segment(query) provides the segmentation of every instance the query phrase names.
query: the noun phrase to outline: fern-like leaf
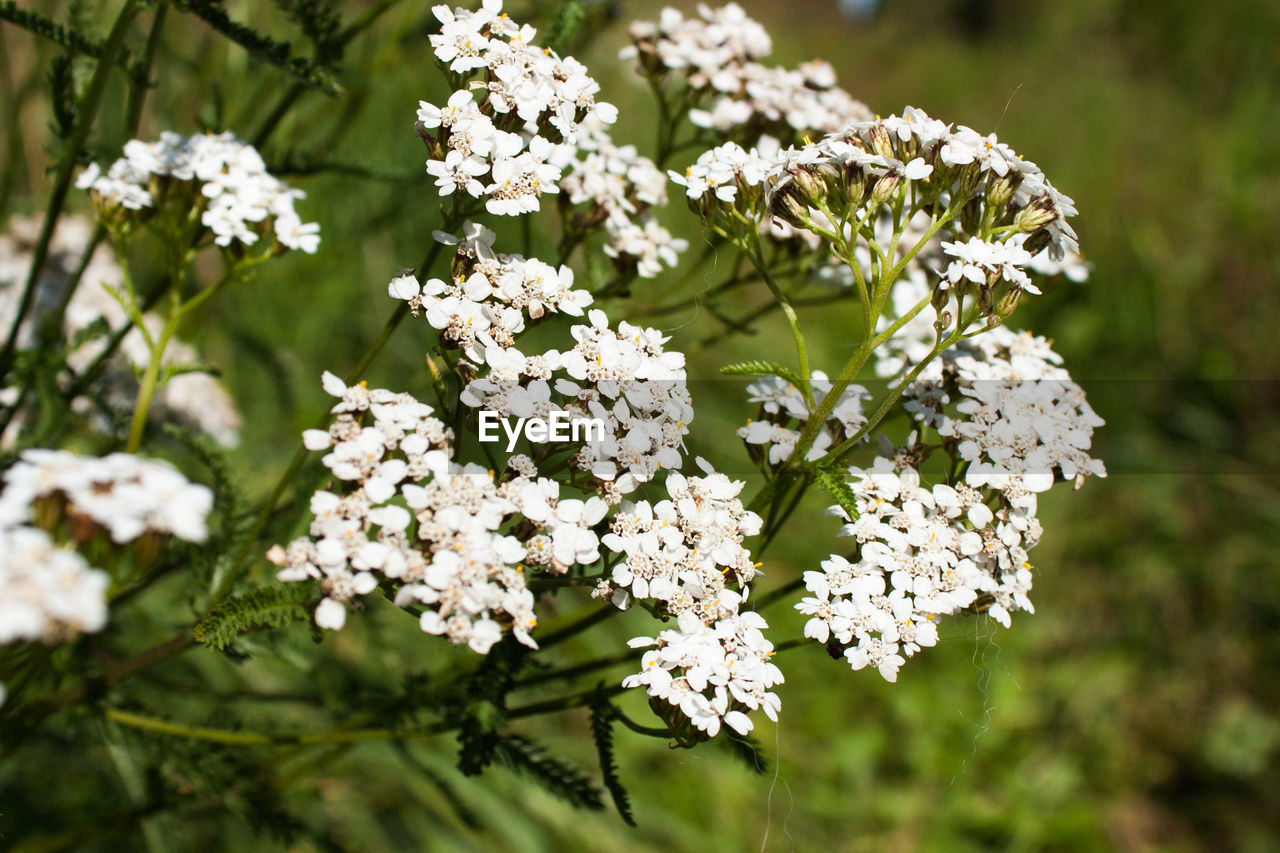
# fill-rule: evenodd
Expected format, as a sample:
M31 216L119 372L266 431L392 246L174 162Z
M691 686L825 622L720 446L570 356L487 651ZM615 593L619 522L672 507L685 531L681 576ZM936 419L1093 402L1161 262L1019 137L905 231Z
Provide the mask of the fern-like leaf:
M613 705L607 702L600 702L592 707L591 720L592 737L595 742L604 783L621 818L630 826L636 826L628 794L620 779L616 763L613 742L613 723L615 712Z
M563 55L575 45L587 16L586 10L578 0L564 0L549 30L545 43L547 47L558 54Z
M760 360L752 360L733 364L722 367L720 372L725 375L755 375L774 376L782 379L798 389L804 384L798 374L793 370L775 362Z
M36 35L54 42L70 52L96 58L100 57L103 49L102 42L83 33L74 27L69 28L43 15L21 7L11 0L3 0L0 4L0 20L4 20L29 31ZM122 67L127 65L127 61L123 58L119 61Z
M502 761L514 770L520 771L575 807L593 810L604 810L602 792L582 769L550 754L545 748L524 736L509 732L500 732L495 735L495 752Z
M829 470L821 470L816 473L816 482L823 490L827 492L848 515L850 521L859 517L856 495L843 474Z
M282 69L307 86L330 93L335 93L337 88L330 74L323 68L301 57L294 56L288 43L276 40L230 18L219 4L211 0L173 0L176 7L200 18L216 31L242 47L255 59Z
M219 650L225 649L241 634L258 627L279 627L309 618L310 612L305 603L314 593L313 585L304 583L288 583L259 588L237 596L229 597L220 604L203 620L196 625L193 631L194 639L201 644Z

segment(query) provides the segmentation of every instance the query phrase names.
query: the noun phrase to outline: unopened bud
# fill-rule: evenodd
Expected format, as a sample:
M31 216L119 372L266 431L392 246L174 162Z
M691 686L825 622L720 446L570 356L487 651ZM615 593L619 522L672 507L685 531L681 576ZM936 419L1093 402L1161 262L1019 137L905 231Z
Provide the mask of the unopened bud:
M995 177L989 180L986 189L986 198L987 204L993 207L999 207L1007 203L1012 196L1015 186L1013 173L1009 173L1004 176Z
M1014 226L1023 233L1029 233L1037 231L1050 223L1058 216L1057 211L1053 209L1052 204L1046 196L1042 196L1023 209L1019 210L1014 219Z
M870 145L872 152L880 156L888 158L897 158L893 148L889 133L883 124L878 123L872 127Z
M984 211L984 205L982 199L975 196L965 203L961 211L960 220L962 229L968 234L976 234L980 229Z
M793 191L793 186L788 184L773 195L769 205L769 210L772 215L794 226L803 228L808 217L808 207L797 196L797 192Z
M1015 311L1022 293L1022 288L1014 286L1010 289L999 301L996 307L996 315L1002 321L1010 316Z
M944 282L942 286L936 287L932 294L930 302L933 309L937 312L941 313L948 303L951 297L951 293L949 287L949 283Z
M861 208L866 196L866 178L864 173L859 167L847 163L843 171L844 187L844 196L851 210Z
M1033 256L1039 253L1049 246L1052 241L1052 237L1047 229L1042 229L1032 234L1024 241L1022 245L1025 250Z
M894 197L902 182L902 175L895 170L891 170L877 180L872 189L871 198L873 205L883 205Z
M950 327L952 322L952 315L949 310L945 310L939 313L934 325L935 330L940 334Z
M982 179L982 174L979 163L975 162L958 167L956 176L958 184L958 191L961 196L967 198L975 196Z

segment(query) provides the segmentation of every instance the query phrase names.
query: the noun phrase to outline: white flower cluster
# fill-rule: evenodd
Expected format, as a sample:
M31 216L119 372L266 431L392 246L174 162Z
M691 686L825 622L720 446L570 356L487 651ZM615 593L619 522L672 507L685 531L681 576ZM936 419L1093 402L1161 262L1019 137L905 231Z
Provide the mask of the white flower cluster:
M212 508L213 494L208 487L190 482L169 463L118 452L101 458L81 456L66 450L33 449L25 451L5 475L6 487L0 498L0 526L26 523L32 512L32 505L46 497L65 501L65 512L71 519L86 520L104 528L114 543L124 544L146 533L172 535L191 542L202 542L207 537L206 518Z
M810 208L816 192L833 206L848 205L859 207L868 200L877 205L903 191L904 185L920 181L948 201L951 194L962 191L987 200L995 226L1016 228L1038 252L1047 246L1051 260L1062 260L1069 252L1078 253L1077 235L1065 219L1076 214L1072 200L1055 189L1037 165L1022 158L992 134L985 137L965 126L954 128L909 106L902 115L854 123L817 141L772 154L727 143L704 153L685 175L671 174L673 181L686 187L688 199L704 203L736 203L738 195L761 186L766 207L776 214L787 209L781 202L790 202L798 213Z
M469 221L461 238L435 231L433 237L446 245L458 245L451 282L433 278L421 285L411 273L399 276L389 284L389 294L408 303L415 317L421 312L444 340L460 347L473 362L485 365L491 352L500 361L505 355L500 350L513 346L515 336L525 330L526 319L539 320L551 312L580 316L593 299L585 290L573 289L574 273L566 265L557 269L537 259L528 259L516 254L498 254L493 251L494 231Z
M1055 471L1080 486L1085 476L1106 477L1105 463L1089 455L1094 430L1105 423L1089 405L1083 389L1072 380L1045 338L999 326L963 341L939 355L904 392L904 408L919 421L935 428L942 437L955 444L958 455L966 464L965 481L975 487L990 486L1011 492L1048 490L1055 481ZM884 375L893 374L924 356L932 344L933 330L916 319L891 339L878 369Z
M598 597L613 597L616 590L625 590L636 598L657 601L666 613L677 615L693 610L703 622L712 622L736 612L743 596L726 585L732 581L742 590L759 573L742 541L760 532L761 517L745 509L738 497L745 484L712 470L705 460L697 459L706 476L685 476L673 470L665 480L669 498L655 504L645 501L624 504L611 522L611 531L601 542L612 551L626 556L612 571L610 582L603 582L597 591Z
M29 641L59 642L76 633L96 632L104 627L107 621L106 596L110 578L105 572L90 567L80 554L55 545L43 530L27 526L0 526L0 644Z
M664 630L655 637L635 637L628 642L632 648L652 647L643 655L640 672L624 678L623 687L645 687L654 710L678 731L679 724L672 711L688 719L693 727L707 737L714 737L724 724L740 734L750 733L754 724L746 712L760 708L772 721L777 719L781 699L769 689L785 681L781 672L770 660L774 648L761 632L768 626L762 616L754 612L734 613L708 625L691 611L678 616L676 628Z
M625 608L631 597L655 602L661 613L677 616L677 628L661 632L656 638L638 637L629 641L632 648L655 647L642 658L641 671L623 680L624 687L645 687L655 711L677 729L683 724L676 715L684 716L694 728L709 737L718 733L722 723L745 735L754 726L746 712L761 709L774 721L781 702L769 689L784 680L770 660L773 648L761 633L768 626L758 613L739 611L759 568L741 542L760 531L761 517L745 509L738 497L745 484L714 471L704 459L697 460L705 476L686 476L674 471L667 476L668 499L652 504L647 501L622 505L602 543L625 558L613 568L610 579L601 581L594 594Z
M652 161L639 155L633 145L617 146L602 128L583 137L581 156L570 164L561 185L561 193L573 205L590 203L591 207L579 217L579 228L602 222L606 240L604 250L611 258L632 261L640 278L656 277L665 267L675 267L679 253L687 249L688 241L675 237L655 219L650 209L667 204L666 176Z
M465 405L490 410L504 416L547 418L552 412L596 419L604 425L603 438L593 434L569 460L571 467L592 475L585 487L597 490L611 505L653 477L659 469L679 469L683 456L683 439L695 412L685 383L684 354L662 349L668 338L652 328L640 328L624 321L612 330L605 312L593 309L587 313L590 324L573 326L570 331L576 342L571 350L526 357L513 347L505 351L503 363L495 363L492 351L488 357L489 373L468 384L460 399ZM553 378L555 371L566 375Z
M653 75L681 74L695 98L704 106L689 111L691 123L723 133L742 127L798 135L808 132L833 133L850 122L872 118L871 110L836 85L836 76L830 64L819 61L806 62L794 70L763 65L758 61L771 54L772 42L762 25L747 16L737 3L714 9L700 3L697 17L685 18L677 9L663 8L658 21L637 21L630 26L631 44L620 52L620 59L637 59L644 70Z
M850 468L857 515L852 520L844 509L832 506L832 511L847 520L840 533L858 541L855 560L834 555L822 563L822 572L806 572L803 579L810 594L795 607L809 618L804 635L840 648L853 669L875 667L886 680L893 682L906 658L938 641L936 617L977 605L987 607L989 614L1007 627L1011 610L1033 610L1028 597L1032 579L1027 553L1039 540L1042 531L1035 516L1036 496L1024 494L1015 501L964 485L923 487L918 471L881 456L870 469ZM998 498L995 512L987 505L990 497Z
M527 25L519 26L502 12L502 0L484 0L482 8L474 12L440 5L432 8L443 29L430 37L436 58L470 82L452 94L443 108L420 101L416 125L433 152L426 166L443 196L460 190L475 198L486 197L486 209L494 215L518 215L538 210L542 193L557 193L563 167L575 156L580 128L586 122L614 123L618 112L612 105L594 100L600 88L581 63L532 44L537 32ZM483 69L484 79L468 79ZM482 92L478 102L472 91Z
M308 535L269 550L268 559L279 567L279 581L321 580L324 596L315 613L317 625L334 631L344 627L348 601L373 592L384 580L394 585L397 606L424 605L420 628L485 655L508 629L522 644L537 647L529 632L537 624L524 563L560 574L573 565L598 560L598 538L592 529L608 509L603 499L560 498L559 484L533 476L532 468L513 458L515 475L499 483L491 470L452 462L451 433L432 413L432 408L408 395L359 385L348 387L333 374L324 374L324 389L340 400L331 410L337 416L328 430L309 430L302 436L307 449L328 451L322 461L341 484L336 491L318 491L311 500L313 519ZM526 520L520 537L499 531L516 515Z
M230 447L238 444L241 421L233 399L221 383L207 372L191 371L175 374L157 391L149 415L156 420L175 420L189 425ZM106 331L120 331L130 322L127 313L106 289L122 286L122 274L109 249L101 246L93 253L63 316L63 336L67 341L86 334L95 323L105 323ZM34 346L34 333L43 318L60 303L92 234L92 224L81 216L63 216L58 223L37 288L35 307L20 330L19 346ZM11 328L41 225L37 219L16 217L10 220L8 233L0 235L0 328ZM143 371L150 359L150 348L140 330L132 329L120 341L117 356L109 360L96 392L98 404L123 418L132 410L137 391L136 373ZM106 345L105 336L89 338L67 354L67 366L80 375L98 359ZM201 358L193 346L173 338L166 349L164 364L177 366L198 364ZM101 409L82 396L72 401L72 409L87 416L94 427L106 432L114 428L110 418L100 417ZM0 446L12 446L23 418L15 418L0 442ZM163 320L154 314L144 314L144 321L153 337L159 333ZM0 405L13 405L17 400L17 388L0 391Z
M65 523L73 540L87 543L103 528L115 544L124 544L146 534L172 535L197 543L207 538L205 519L212 505L212 494L205 486L190 483L168 464L121 453L102 458L82 457L66 450L26 450L5 474L5 489L0 495L0 644L24 641L61 642L75 633L100 631L107 623L107 594L111 576L89 565L79 553L56 544L45 530L33 525L52 518Z
M762 404L763 419L750 421L736 433L749 445L762 445L767 451L769 465L783 464L790 457L811 414L800 390L781 378L770 376L754 381L747 386L748 400ZM806 458L811 461L820 458L835 444L855 435L867 420L862 403L871 397L864 387L851 383L841 393L823 430L819 432ZM833 385L823 371L813 371L810 384L815 406L822 406Z
M269 174L258 151L229 132L216 135L198 134L188 137L166 131L156 143L133 140L125 144L124 156L114 162L104 174L98 164L91 164L77 180L77 188L89 190L103 207L137 211L155 207L175 191L174 182L197 183L203 207L201 221L215 236L216 245L227 247L236 241L248 247L265 235L268 221L275 241L281 247L315 253L320 241L318 223L304 223L294 209L294 201L305 196L301 190L293 189Z
M1041 294L1023 268L1031 262L1033 256L1019 245L1012 242L986 241L973 236L966 242L945 242L941 244L944 252L955 259L950 263L942 277L942 286L954 285L967 280L980 286L987 284L989 280L1003 280L1033 294Z

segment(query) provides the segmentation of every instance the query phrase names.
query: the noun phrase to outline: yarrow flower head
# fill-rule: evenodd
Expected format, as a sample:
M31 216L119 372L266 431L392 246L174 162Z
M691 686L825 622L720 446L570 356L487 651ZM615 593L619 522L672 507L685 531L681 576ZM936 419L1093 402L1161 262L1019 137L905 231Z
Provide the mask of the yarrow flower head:
M106 595L110 579L106 572L90 567L79 553L55 545L45 531L26 525L0 526L0 644L28 641L59 642L76 634L100 631L107 622Z
M420 284L412 274L398 275L388 286L390 296L406 301L415 317L422 313L447 343L460 347L474 364L486 364L490 354L499 359L516 357L500 352L513 346L516 336L525 330L527 323L557 313L580 317L593 298L587 291L574 288L574 273L568 266L553 267L535 258L526 259L517 254L497 254L493 250L494 233L483 226L468 222L461 237L435 231L434 240L457 247L451 282L432 278Z
M0 496L0 526L27 522L34 512L33 505L45 499L62 503L63 511L73 522L95 525L107 530L113 543L126 543L146 533L169 535L192 542L203 542L207 536L206 518L212 508L213 494L207 486L191 483L168 463L118 452L102 458L80 456L65 450L27 449L5 475L6 488Z
M502 0L487 0L476 12L439 5L432 9L443 28L430 39L436 57L469 83L452 94L443 107L420 101L416 126L432 154L426 165L442 195L461 192L476 198L485 197L488 212L495 215L519 215L539 210L541 195L557 192L564 167L574 158L581 131L595 123L613 124L618 113L611 104L595 101L600 88L581 63L532 44L537 32L531 27L518 25L502 12ZM483 81L471 79L479 71L485 72Z
M781 137L834 132L852 121L872 118L871 110L836 85L836 75L830 63L819 61L806 62L794 69L767 66L759 62L772 52L772 42L766 30L735 2L716 9L699 4L697 17L686 18L677 10L664 7L657 21L636 21L629 29L632 44L622 50L619 58L636 60L642 70L663 85L673 75L681 76L697 106L689 112L689 120L696 126L724 133L745 128L754 134L769 133Z
M124 146L124 156L114 162L105 173L94 163L78 178L77 187L90 191L101 216L111 223L131 212L146 214L159 207L176 203L184 217L193 205L201 212L201 223L213 233L216 245L249 247L268 235L279 250L296 249L313 254L319 246L319 224L303 222L294 209L294 202L306 194L285 184L267 172L264 161L253 146L243 142L230 133L183 136L166 130L154 144L134 139Z

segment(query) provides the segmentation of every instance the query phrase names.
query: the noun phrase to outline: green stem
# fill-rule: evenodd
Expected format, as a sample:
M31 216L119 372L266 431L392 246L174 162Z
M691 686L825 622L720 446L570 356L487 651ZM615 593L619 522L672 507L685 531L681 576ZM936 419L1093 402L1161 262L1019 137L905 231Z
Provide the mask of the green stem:
M136 453L140 446L145 429L148 412L154 395L160 383L159 379L163 364L163 356L168 343L176 331L182 315L176 289L171 292L171 307L163 329L151 348L150 357L142 378L132 417L126 449L127 453Z

